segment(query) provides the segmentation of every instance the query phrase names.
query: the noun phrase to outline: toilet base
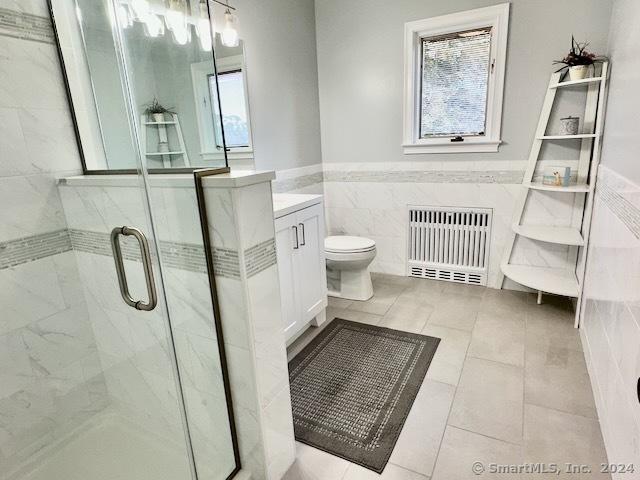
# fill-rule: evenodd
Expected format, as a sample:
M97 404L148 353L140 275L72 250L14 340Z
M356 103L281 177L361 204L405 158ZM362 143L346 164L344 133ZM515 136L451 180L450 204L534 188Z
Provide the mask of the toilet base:
M340 291L329 291L327 295L351 300L364 301L370 299L373 295L373 288L370 274L367 268L363 270L343 270L339 271L340 277Z

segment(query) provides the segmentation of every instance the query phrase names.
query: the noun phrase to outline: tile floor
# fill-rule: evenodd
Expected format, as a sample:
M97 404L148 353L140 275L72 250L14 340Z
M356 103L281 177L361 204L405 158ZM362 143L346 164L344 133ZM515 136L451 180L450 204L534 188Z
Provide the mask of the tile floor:
M570 303L545 296L545 304L537 306L535 295L412 278L374 275L374 297L364 303L329 298L328 320L336 317L439 337L441 342L385 470L381 476L359 466L297 442L297 460L284 480L455 480L459 479L522 478L598 479L607 477L598 473L606 456L578 332L573 327L573 314ZM491 474L490 463L510 465L529 463L592 465L593 473L551 475L547 474ZM288 348L290 358L302 349L322 328L310 328ZM473 462L483 462L486 472L478 476L472 473Z

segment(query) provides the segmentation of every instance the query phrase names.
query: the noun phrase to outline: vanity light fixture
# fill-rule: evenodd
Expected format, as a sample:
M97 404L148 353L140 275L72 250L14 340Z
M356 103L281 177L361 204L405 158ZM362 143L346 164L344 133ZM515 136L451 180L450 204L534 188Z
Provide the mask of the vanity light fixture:
M165 21L168 29L172 32L174 40L179 44L183 45L189 42L191 37L191 32L188 24L187 23L186 9L187 7L186 0L169 0L169 7L165 13Z
M213 19L210 20L207 4L206 0L200 0L199 7L199 16L197 22L196 29L200 42L201 48L205 51L212 51L212 35L215 36L215 27L213 23Z
M134 19L141 22L145 22L147 18L150 13L150 6L148 0L131 0L130 3L131 9L133 12Z
M158 15L152 13L147 16L144 23L145 31L149 37L157 37L164 34L165 28L163 22Z
M133 21L126 5L122 4L118 4L117 11L118 21L122 28L128 28L133 25Z
M224 27L221 33L221 41L224 46L231 47L237 47L239 44L239 36L237 28L238 23L238 19L236 15L232 14L229 8L227 8L224 15L225 19Z

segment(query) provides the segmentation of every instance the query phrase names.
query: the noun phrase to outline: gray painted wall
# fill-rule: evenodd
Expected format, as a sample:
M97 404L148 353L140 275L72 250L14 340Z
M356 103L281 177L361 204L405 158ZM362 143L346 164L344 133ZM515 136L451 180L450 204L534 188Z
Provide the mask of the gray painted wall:
M612 72L609 90L607 113L607 120L603 142L602 163L635 183L640 185L640 164L638 160L638 139L639 133L637 117L640 110L640 91L638 87L640 79L640 64L636 57L636 50L640 42L640 3L636 0L615 0L611 21L609 50L611 58Z
M551 61L562 56L568 49L572 32L579 39L588 39L596 52L605 52L612 0L512 0L502 131L503 142L498 153L487 153L402 155L403 55L403 31L405 22L501 3L496 0L460 0L453 2L438 0L316 0L316 19L323 162L357 162L489 160L522 160L527 158L550 73L554 70Z
M313 0L240 0L234 3L240 22L239 31L245 43L246 64L256 168L281 170L320 163L321 159L314 5Z

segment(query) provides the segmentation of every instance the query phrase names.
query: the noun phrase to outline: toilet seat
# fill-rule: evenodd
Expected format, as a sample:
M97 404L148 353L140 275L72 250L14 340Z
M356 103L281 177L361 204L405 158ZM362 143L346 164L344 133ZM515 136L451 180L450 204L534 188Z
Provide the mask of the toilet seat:
M325 239L325 252L338 254L361 253L370 252L376 249L375 241L364 237L350 236L330 236Z

